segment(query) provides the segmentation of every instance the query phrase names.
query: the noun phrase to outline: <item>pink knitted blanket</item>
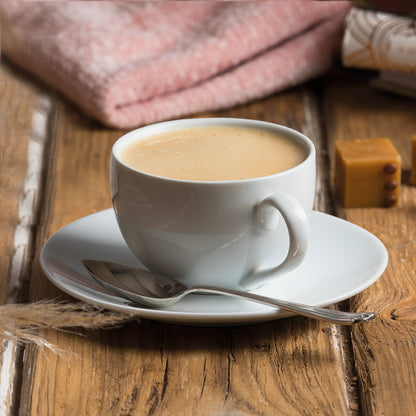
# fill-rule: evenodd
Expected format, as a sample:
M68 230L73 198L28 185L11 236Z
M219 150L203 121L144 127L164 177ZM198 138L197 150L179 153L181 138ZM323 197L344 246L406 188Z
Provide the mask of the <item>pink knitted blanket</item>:
M230 107L260 98L323 73L331 64L333 52L339 47L344 18L350 6L346 1L313 1L307 0L243 2L189 1L137 2L95 1L33 2L2 0L0 7L5 33L2 40L3 53L16 63L62 93L76 103L88 114L110 126L129 128L165 119L177 118L184 115Z

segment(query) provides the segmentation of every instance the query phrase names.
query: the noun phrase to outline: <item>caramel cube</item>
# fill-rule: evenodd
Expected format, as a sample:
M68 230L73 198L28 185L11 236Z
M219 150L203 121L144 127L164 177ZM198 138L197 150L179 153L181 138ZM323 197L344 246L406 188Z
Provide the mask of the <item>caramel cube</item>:
M411 167L410 184L416 186L416 134L412 136L411 143Z
M359 139L340 141L336 141L335 170L335 190L338 198L345 208L358 207L389 207L396 206L399 201L399 195L401 175L401 161L400 156L390 140L385 138L377 139Z

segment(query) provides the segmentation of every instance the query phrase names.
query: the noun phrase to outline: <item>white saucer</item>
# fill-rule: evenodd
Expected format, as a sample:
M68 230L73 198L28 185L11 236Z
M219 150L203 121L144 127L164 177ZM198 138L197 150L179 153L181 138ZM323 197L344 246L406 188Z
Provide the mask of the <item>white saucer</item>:
M128 248L121 235L112 208L87 216L65 226L51 237L43 247L40 257L41 267L52 282L62 290L80 300L112 310L137 314L138 317L185 324L218 325L244 324L279 319L291 315L286 312L244 300L212 295L189 295L179 302L163 310L153 309L133 305L128 301L113 295L94 282L82 264L82 259L100 259L137 267L142 266ZM311 216L311 234L310 247L303 263L295 270L261 287L255 292L268 296L316 306L327 306L348 298L364 290L379 278L387 266L388 257L386 249L376 237L360 227L336 217L314 211Z

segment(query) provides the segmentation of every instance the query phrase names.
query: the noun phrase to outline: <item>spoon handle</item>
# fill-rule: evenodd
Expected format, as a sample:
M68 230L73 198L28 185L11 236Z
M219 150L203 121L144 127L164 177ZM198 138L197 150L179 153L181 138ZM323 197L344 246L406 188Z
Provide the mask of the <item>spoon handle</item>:
M245 292L237 290L207 286L196 286L188 290L187 293L201 292L226 295L238 298L249 300L269 306L275 307L301 315L313 318L327 321L338 324L350 325L362 322L367 322L371 320L375 317L375 314L371 312L355 313L326 309L297 303L270 298L249 292Z

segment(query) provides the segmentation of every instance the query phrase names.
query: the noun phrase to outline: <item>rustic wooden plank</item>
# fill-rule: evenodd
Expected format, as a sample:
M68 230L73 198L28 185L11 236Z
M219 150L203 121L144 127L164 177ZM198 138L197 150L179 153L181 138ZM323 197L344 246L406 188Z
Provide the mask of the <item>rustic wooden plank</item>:
M387 137L391 139L403 158L404 171L400 206L392 209L373 208L361 209L344 209L338 205L337 214L367 229L381 239L386 246L389 253L389 265L383 276L371 287L352 299L350 307L354 310L375 310L378 318L368 325L353 328L352 334L356 363L358 370L363 412L369 415L405 415L416 414L416 348L416 310L414 306L416 301L416 188L408 185L408 170L410 166L410 138L416 131L416 102L408 99L371 90L368 86L369 73L357 71L341 72L334 76L324 95L327 135L330 145L332 159L334 141L342 139Z
M30 262L33 255L33 240L38 211L38 202L43 164L47 125L50 112L50 99L39 85L35 85L17 70L3 62L0 66L0 236L0 303L12 303L28 299L27 282ZM10 341L4 338L0 350L0 414L7 415L15 408L15 400L19 392L14 383L19 376L18 371L20 357L20 349L14 341Z
M252 414L350 414L348 388L344 380L344 367L341 335L335 326L302 318L294 318L245 328L195 328L144 321L140 323L133 322L117 330L99 331L82 338L72 334L49 332L49 340L68 354L59 356L49 351L40 353L35 346L28 349L23 380L21 414L148 414L157 415ZM53 128L52 158L49 167L42 208L42 216L32 277L31 299L53 298L61 293L46 280L39 267L37 259L41 246L50 235L62 226L75 219L110 206L108 183L108 160L112 144L121 132L104 128L86 119L67 104L61 103ZM300 88L252 104L216 114L222 116L255 118L277 122L302 130L320 131L305 115L305 90Z

